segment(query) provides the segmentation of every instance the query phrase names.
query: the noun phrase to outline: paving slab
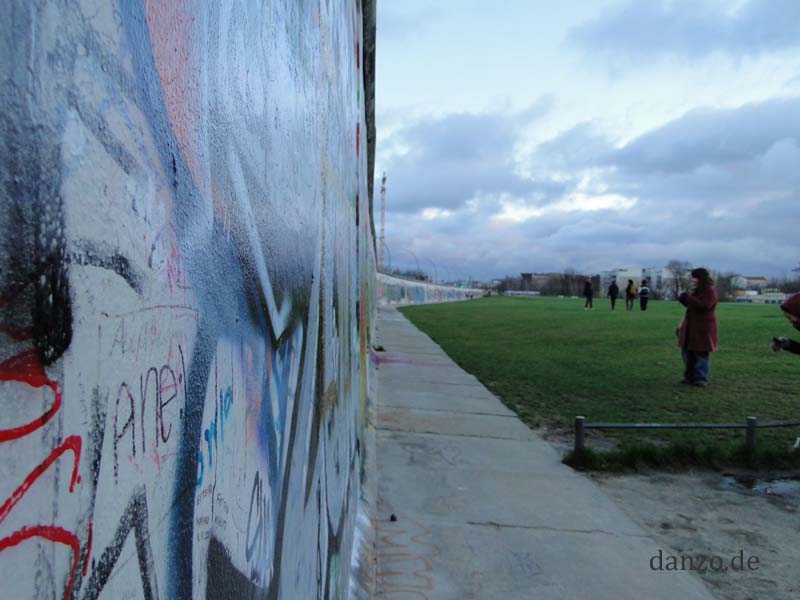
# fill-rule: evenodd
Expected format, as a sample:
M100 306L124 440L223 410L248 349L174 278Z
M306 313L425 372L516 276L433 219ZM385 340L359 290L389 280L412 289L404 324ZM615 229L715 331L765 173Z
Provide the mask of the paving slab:
M484 414L504 416L516 415L503 405L489 404L489 396L475 395L463 395L457 398L450 396L445 392L433 392L423 393L404 390L391 398L390 403L382 404L383 407L394 408L403 408L454 413L452 412L465 413Z
M648 560L659 551L658 543L633 521L592 481L562 464L558 452L522 423L476 380L453 363L432 340L414 328L395 308L381 307L377 327L378 343L385 348L379 357L376 438L377 488L377 585L379 598L468 599L588 599L707 600L713 597L698 577L688 572L653 572Z
M497 415L456 411L400 408L378 406L378 426L380 430L389 430L422 433L486 437L502 439L529 439L534 435L529 428L522 423L513 415Z

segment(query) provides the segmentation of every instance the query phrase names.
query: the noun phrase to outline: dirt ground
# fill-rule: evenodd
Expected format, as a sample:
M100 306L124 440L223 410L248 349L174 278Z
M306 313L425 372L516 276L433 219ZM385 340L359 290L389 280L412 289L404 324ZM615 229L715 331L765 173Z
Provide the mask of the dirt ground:
M608 494L637 522L652 534L666 555L715 555L734 558L743 549L745 563L751 555L758 557L758 570L738 572L707 572L700 575L714 595L721 600L769 599L778 600L797 600L800 595L800 482L788 480L769 482L760 481L751 489L752 481L742 484L733 477L711 472L693 472L680 474L659 474L618 476L592 475Z
M654 473L627 475L588 473L621 508L655 538L654 556L660 548L666 561L667 556L706 556L735 557L742 549L745 563L751 556L759 557L757 570L697 573L719 600L796 600L800 598L800 484L799 473L724 473L697 470L681 473ZM560 431L538 430L563 455L571 448L572 436ZM593 447L610 446L614 443L599 436L593 440Z
M758 557L758 570L698 573L715 596L721 600L745 600L750 599L795 600L800 598L800 488L799 482L757 483L752 490L731 476L710 472L693 472L680 474L627 475L623 476L591 475L616 502L637 522L653 535L658 544L654 556L661 547L664 557L674 555L735 557L742 549L745 565L750 557Z

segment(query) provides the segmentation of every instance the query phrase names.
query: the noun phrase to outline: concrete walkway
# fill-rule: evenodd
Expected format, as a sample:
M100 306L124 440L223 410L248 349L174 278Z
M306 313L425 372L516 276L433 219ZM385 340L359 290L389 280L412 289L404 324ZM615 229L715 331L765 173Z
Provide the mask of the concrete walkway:
M658 552L660 546L618 508L592 481L563 465L554 449L532 432L476 380L453 363L441 349L393 308L380 308L378 339L385 351L379 353L376 457L378 473L377 556L378 597L396 599L497 599L688 600L713 598L695 574L684 572L653 572L649 566L650 558Z

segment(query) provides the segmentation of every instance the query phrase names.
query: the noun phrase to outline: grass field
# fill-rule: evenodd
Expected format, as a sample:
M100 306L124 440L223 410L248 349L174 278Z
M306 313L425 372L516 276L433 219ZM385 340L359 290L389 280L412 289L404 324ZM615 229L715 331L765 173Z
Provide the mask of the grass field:
M770 351L772 336L792 336L793 331L777 306L720 304L717 310L720 329L720 351L711 355L710 385L703 389L680 385L683 368L674 332L685 310L676 302L651 302L647 312L625 310L623 301L613 313L606 299L595 300L595 310L584 311L582 299L492 297L469 302L407 307L401 310L414 324L436 341L462 368L471 373L530 425L570 429L575 415L584 415L588 422L744 422L749 414L761 420L800 420L800 356ZM800 433L798 429L758 429L756 456L744 457L743 449L744 430L691 430L605 433L620 442L615 452L589 453L579 461L590 467L607 468L644 463L657 467L682 463L720 466L745 460L751 464L779 466L800 465L800 453L788 449Z

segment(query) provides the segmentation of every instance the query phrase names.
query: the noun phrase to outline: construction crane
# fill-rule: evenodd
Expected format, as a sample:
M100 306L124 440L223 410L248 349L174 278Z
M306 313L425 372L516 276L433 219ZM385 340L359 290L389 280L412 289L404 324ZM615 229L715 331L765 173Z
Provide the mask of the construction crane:
M380 227L379 250L379 270L385 271L385 222L386 200L386 185L387 177L385 171L382 176L380 194L381 192L381 220Z

